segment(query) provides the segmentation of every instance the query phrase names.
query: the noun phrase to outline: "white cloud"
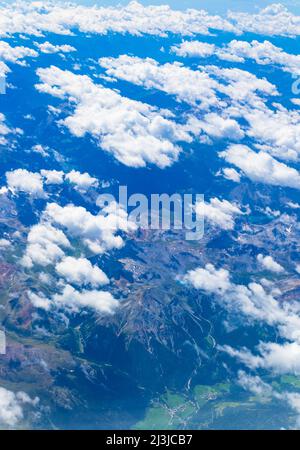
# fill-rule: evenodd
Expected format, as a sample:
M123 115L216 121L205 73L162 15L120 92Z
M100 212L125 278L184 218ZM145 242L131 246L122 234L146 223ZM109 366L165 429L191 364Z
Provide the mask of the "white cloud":
M253 108L260 109L264 106L266 96L268 97L278 95L276 87L265 78L259 78L255 75L247 71L236 68L224 68L213 65L209 66L199 66L199 69L211 76L216 77L223 82L217 84L217 88L220 93L228 97L229 105L232 109L231 113L235 113L238 117L239 110L242 106L241 114L245 108L251 111ZM232 107L237 107L238 111L234 111Z
M113 202L102 208L98 215L94 215L81 206L68 205L63 207L55 203L48 203L41 216L39 225L32 226L28 234L26 250L20 263L26 268L31 268L35 263L44 267L53 265L57 276L51 277L45 271L39 278L42 283L52 287L55 279L57 286L61 289L61 293L46 294L42 290L38 292L29 291L28 296L31 302L35 307L44 309L50 312L56 309L64 309L72 313L76 313L82 308L86 307L105 314L113 314L119 303L109 292L99 291L94 288L110 283L109 279L101 269L89 261L84 255L85 249L94 253L103 253L113 249L122 247L124 242L121 236L117 235L117 231L128 233L136 230L136 225L128 220L127 213L117 204ZM72 248L68 238L75 238L75 244L82 248L82 256L78 258L66 255ZM71 284L79 286L90 286L91 289L76 290Z
M32 399L24 392L20 391L15 393L0 386L0 424L6 426L13 427L17 425L24 417L23 405L27 404L29 405L36 406L39 400L38 398Z
M267 396L271 395L273 394L272 389L269 385L262 381L260 377L258 376L252 376L248 374L247 375L244 371L240 370L238 373L238 381L237 379L238 384L246 390L248 390L254 394L254 395Z
M0 238L0 247L5 248L5 247L9 247L11 244L12 243L8 240L4 238Z
M10 172L6 172L7 184L10 190L14 193L21 192L25 192L35 197L44 197L45 195L43 188L43 183L41 175L39 173L35 173L28 171L25 169L17 169Z
M121 55L117 58L105 57L99 60L100 65L105 68L107 75L131 82L149 89L157 89L176 96L177 100L205 109L217 107L227 114L231 111L226 111L227 106L240 106L241 101L245 109L245 104L258 107L264 105L264 98L259 97L258 93L270 96L278 95L276 87L265 79L261 79L247 71L235 68L231 69L214 66L199 66L197 70L192 70L178 62L161 64L150 58L142 58L125 55ZM218 120L216 115L215 122Z
M255 376L247 374L243 371L241 369L238 373L237 383L243 388L258 396L268 398L272 398L279 400L285 401L298 415L296 422L297 429L299 428L300 422L300 394L295 392L279 391L281 392L276 391L272 386L264 382L259 376L255 375Z
M183 278L183 282L191 285L208 295L214 295L219 304L225 308L229 313L234 314L245 324L260 323L270 325L276 332L277 336L281 338L283 342L260 342L255 348L255 354L245 347L236 349L228 345L218 346L220 350L235 358L252 370L264 369L276 374L289 373L300 374L300 310L297 300L278 298L281 294L279 290L268 293L262 285L252 282L246 286L233 283L230 279L229 272L225 269L216 269L212 264L208 264L204 267L189 271ZM243 379L244 383L250 387L249 380ZM257 380L251 380L252 388L258 389L258 386L254 387L252 382Z
M201 134L202 131L209 136L216 139L228 139L233 141L237 141L243 139L244 133L239 124L236 120L229 118L223 118L220 114L214 113L209 113L204 115L202 120L200 120L195 117L190 117L185 128L196 136Z
M82 308L90 308L102 314L113 314L119 306L119 302L108 292L95 290L85 290L79 291L75 289L70 285L66 284L64 287L62 293L55 294L49 299L42 293L36 294L32 292L27 293L34 306L47 310L50 310L51 307L67 309L71 312L76 313Z
M249 178L253 181L278 186L300 189L300 175L297 170L282 163L273 158L272 156L265 152L260 151L258 154L245 145L231 145L224 151L218 154L228 162L236 166Z
M44 157L48 157L49 155L47 151L47 148L45 148L41 145L39 144L32 146L32 151L39 154Z
M175 143L179 141L191 141L191 137L182 126L166 118L164 113L146 104L123 97L114 91L93 83L89 77L74 74L68 71L63 71L53 66L50 68L37 70L42 83L36 86L39 91L53 95L60 98L68 98L75 106L74 114L59 122L68 128L72 134L80 138L87 133L91 134L98 141L101 148L113 154L115 158L124 164L134 167L143 167L148 163L155 164L162 168L169 166L177 159L180 149Z
M237 183L239 183L241 178L240 174L234 169L232 168L224 168L222 171L225 178L229 180L233 181Z
M42 223L31 227L31 228L27 238L27 245L25 253L21 261L24 267L31 268L34 264L38 264L44 266L51 264L64 257L64 252L61 247L66 248L70 248L70 242L62 231L54 227L48 223Z
M300 353L300 346L299 342L286 342L281 344L270 342L265 343L261 342L257 347L258 354L256 356L246 348L242 348L238 350L226 345L220 348L231 356L237 359L242 363L253 370L254 369L263 369L270 370L277 374L291 373L299 375L300 373L300 365L299 361Z
M297 111L289 111L279 104L276 112L266 108L259 110L250 110L244 113L244 117L248 122L250 127L247 133L250 137L255 139L262 145L261 147L276 157L279 157L280 159L296 161L299 159L300 151L300 113Z
M67 307L74 311L77 311L79 307L89 307L99 312L107 314L113 314L118 307L119 303L109 292L92 290L88 291L84 290L80 292L76 290L70 285L66 285L63 290L62 294L55 294L53 297L53 301L58 305L62 305Z
M171 47L171 51L182 57L193 57L204 58L208 56L215 55L221 59L242 63L247 59L253 59L257 64L264 65L277 65L281 67L286 71L291 73L300 74L300 56L295 54L290 54L285 52L279 47L266 40L262 42L255 40L250 42L239 40L233 40L222 47L217 47L213 44L209 44L204 42L194 41L183 41L180 45Z
M70 182L70 183L75 185L75 189L79 191L80 192L84 192L90 188L91 187L97 187L98 185L98 181L96 178L92 177L87 173L81 173L78 171L72 170L71 172L67 173L65 178Z
M0 145L4 145L8 143L7 142L6 136L9 134L13 132L14 131L10 129L5 122L6 120L4 114L0 113ZM0 65L0 77L1 75L1 63Z
M38 53L34 50L26 47L21 46L11 47L7 42L1 41L0 42L0 59L11 63L17 63L23 65L25 64L24 58L29 57L37 57Z
M211 16L206 12L202 10L189 9L185 11L174 11L167 5L145 7L136 2L130 2L127 6L107 7L87 6L70 4L64 5L34 2L30 3L20 2L13 5L3 5L0 9L0 35L6 36L11 33L17 33L30 34L38 36L44 33L50 32L67 35L76 30L86 33L108 34L108 32L127 33L135 35L147 34L164 36L168 33L190 35L194 33L201 34L209 34L210 28L233 32L236 28L226 20L218 16Z
M226 200L220 200L216 198L212 198L209 203L203 202L198 202L195 208L196 212L198 216L204 216L204 219L208 221L212 224L221 228L225 230L232 230L234 227L234 217L237 215L241 215L242 211L235 205Z
M214 54L216 48L214 44L204 43L206 42L194 41L183 41L181 44L174 46L171 47L171 51L177 55L183 57L205 57L203 58L210 56Z
M107 7L76 5L72 4L64 5L36 2L28 3L21 2L11 5L5 4L0 7L0 35L6 36L12 33L30 34L39 36L43 33L50 32L67 35L76 30L87 33L107 34L108 32L127 33L135 35L147 34L165 36L169 33L179 34L186 36L197 34L209 34L211 30L219 30L233 32L237 34L244 32L252 32L265 35L273 35L292 36L300 34L300 21L299 16L295 16L280 4L271 5L255 14L234 12L229 12L226 18L222 18L216 15L212 16L203 10L192 9L182 10L172 10L168 5L152 6L144 6L136 2L130 2L127 6Z
M69 283L73 283L80 286L89 284L93 287L97 287L108 283L109 281L105 273L98 267L92 265L88 259L84 258L65 257L62 261L56 264L55 268L58 275L63 276Z
M184 277L184 282L192 284L195 288L203 290L208 293L221 294L229 289L231 284L230 281L229 272L224 269L216 270L212 264L208 264L203 268L198 268L194 270L188 272Z
M234 11L229 12L227 16L230 21L234 24L243 32L251 32L264 35L285 36L295 36L300 35L300 17L294 15L284 6L278 3L274 3L255 14L248 13L232 12Z
M192 70L177 62L160 65L156 60L149 58L141 59L143 58L122 55L117 58L101 58L99 61L100 65L105 68L108 75L122 79L150 89L154 88L176 96L178 101L184 101L193 105L198 105L205 109L212 106L216 106L220 103L215 94L215 91L218 86L218 82L212 79L205 72Z
M290 54L285 52L280 48L268 41L261 42L254 40L251 42L232 40L228 45L217 51L217 55L223 59L225 59L236 56L240 61L244 61L246 59L253 59L257 64L266 65L272 65L272 64L281 66L284 70L293 73L300 73L300 56L298 55Z
M258 322L262 322L277 328L278 334L283 338L300 343L300 320L299 309L297 303L291 301L277 300L277 296L281 293L274 290L270 294L258 283L251 282L246 286L233 283L230 279L229 272L225 269L216 269L213 265L209 264L202 268L198 268L189 272L182 280L207 294L214 294L219 303L227 310L232 313L242 314L247 320ZM247 351L244 355L253 366L253 355ZM255 364L258 364L257 359L259 357L254 357Z
M260 263L262 267L266 269L276 273L280 273L284 272L284 268L273 259L272 256L264 256L261 254L260 253L257 257L258 262Z
M42 43L36 43L36 45L42 53L44 53L49 54L62 52L63 53L67 53L76 51L76 49L72 46L66 44L62 45L54 45L47 41L46 41Z
M128 220L127 213L120 207L116 207L109 205L101 210L101 214L93 215L83 207L79 206L69 205L62 207L55 203L48 203L44 213L45 218L54 224L65 228L70 235L81 238L86 246L92 251L96 253L101 253L114 248L121 248L124 243L122 237L115 234L118 230L126 232L136 231L136 225Z
M54 184L58 185L63 183L64 181L64 173L63 171L51 170L42 169L40 172L43 177L45 178L45 182L47 185L50 184Z

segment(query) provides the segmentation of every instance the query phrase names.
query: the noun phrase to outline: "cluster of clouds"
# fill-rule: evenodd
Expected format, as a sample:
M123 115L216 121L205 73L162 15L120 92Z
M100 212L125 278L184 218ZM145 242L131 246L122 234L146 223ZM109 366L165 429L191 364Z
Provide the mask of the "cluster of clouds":
M87 33L107 34L108 32L127 33L134 35L146 34L164 36L168 33L180 34L186 36L196 34L209 34L213 31L217 30L239 34L250 31L258 34L292 36L300 35L300 19L292 14L283 5L275 4L261 10L257 14L229 12L225 18L215 15L210 15L204 10L189 9L185 11L173 10L167 5L157 6L144 6L134 1L130 2L127 6L107 7L89 6L69 4L67 9L64 5L44 2L36 2L28 3L22 1L12 5L2 5L0 9L0 35L5 36L15 33L29 34L39 36L50 32L61 34L70 35L76 30Z
M49 311L58 309L74 313L79 311L83 308L89 308L99 313L106 314L113 314L119 305L119 301L115 299L111 293L100 289L111 281L97 264L92 264L88 257L106 254L114 249L120 249L124 244L124 240L121 234L136 232L136 224L130 221L127 214L123 208L114 202L108 202L101 205L98 214L92 214L83 206L76 206L70 203L64 206L48 201L45 208L40 215L39 222L31 227L28 232L26 248L20 262L25 270L32 270L36 267L39 271L39 279L42 284L42 288L36 292L28 291L28 297L34 306ZM64 182L70 183L74 189L82 193L86 192L89 188L98 186L98 180L87 174L73 170L67 173L61 171L43 169L39 172L31 172L24 169L17 169L6 173L7 186L1 189L1 193L11 191L14 195L21 191L33 197L49 200L53 193L43 191L46 185L60 186ZM54 290L53 294L49 294L50 285Z
M238 165L250 179L273 185L299 188L299 175L296 169L279 162L276 158L294 162L299 161L300 147L300 113L296 110L288 110L278 103L273 102L272 109L265 103L268 99L279 95L276 87L264 78L259 78L250 72L235 68L221 68L213 65L199 66L197 70L193 70L177 62L161 64L150 58L142 58L126 55L122 55L116 58L106 57L100 59L98 64L106 70L106 75L130 82L148 89L157 89L175 97L177 101L186 103L194 108L193 114L187 114L187 120L185 126L186 132L200 139L207 138L204 142L208 143L215 139L225 139L238 142L247 137L260 152L258 153L245 146L233 147L220 154L227 162ZM228 177L234 177L234 181L239 182L239 174L231 169ZM206 46L200 50L206 53L213 50L213 45ZM268 59L265 51L265 58L259 56L266 65ZM199 114L198 108L207 112Z
M6 136L11 133L13 132L13 130L9 128L9 127L6 122L6 118L4 114L0 113L0 145L4 145L7 143L7 139Z
M24 418L24 406L29 406L36 407L39 402L38 396L33 399L31 399L25 392L21 391L15 393L3 387L0 387L0 425L7 427L16 427Z
M51 66L45 69L38 69L37 73L42 82L35 87L41 92L49 94L62 99L68 99L74 108L73 114L59 121L60 125L65 125L74 136L81 137L88 133L96 140L102 149L112 154L119 161L128 166L135 167L143 167L148 163L154 164L162 168L169 166L177 159L181 149L176 143L180 141L191 142L191 135L185 130L183 126L171 120L169 111L162 111L147 104L124 97L114 90L106 88L99 84L95 84L88 76L80 75Z
M73 186L75 190L81 193L85 193L89 189L98 187L99 183L97 179L89 175L87 172L83 173L73 170L65 174L63 171L42 169L40 172L32 172L22 168L6 172L6 178L7 184L6 189L10 191L14 194L18 194L19 192L23 192L29 194L33 197L40 198L46 198L47 194L44 189L44 185L58 185L68 182Z
M275 36L285 36L294 37L300 35L300 17L293 14L283 5L279 3L274 3L254 14L235 12L229 12L227 16L230 21L238 27L241 32L249 32L266 35Z
M54 275L57 280L55 284L61 292L46 295L42 290L37 292L29 291L28 296L34 306L49 311L57 308L77 312L82 308L90 308L100 313L107 314L112 314L119 305L119 301L114 298L110 292L98 289L110 282L107 276L97 265L92 264L86 255L101 255L115 249L121 248L124 244L124 240L118 232L127 233L136 231L136 225L128 220L127 214L120 206L111 203L105 206L95 216L82 206L76 206L72 204L61 206L56 203L48 203L40 218L40 222L32 227L28 233L26 250L22 258L21 263L25 269L32 269L35 265L41 270L46 270L40 280L47 285L51 284L51 279ZM73 255L79 245L82 254L78 257ZM48 273L50 269L55 274L50 276Z
M31 3L19 2L13 5L5 5L0 8L0 35L5 36L15 33L31 34L37 36L50 32L60 34L69 35L73 33L74 29L86 33L107 34L108 32L127 33L134 35L146 34L164 36L168 33L187 35L198 34L209 34L211 29L215 29L232 32L239 30L228 21L218 16L210 16L206 11L189 9L185 11L174 11L168 6L144 6L134 1L125 6L111 7L103 7L68 4L68 7L58 4L38 2Z
M267 153L263 151L256 152L246 145L236 144L232 144L224 151L220 152L220 157L224 158L226 162L230 163L242 171L242 173L254 182L258 182L276 186L280 186L298 189L300 189L300 173L294 168L288 166L284 163L280 162Z
M105 69L107 75L130 82L148 89L157 89L175 97L180 102L185 102L194 108L192 115L188 113L184 131L200 139L206 138L205 143L211 143L211 140L220 139L239 141L246 137L250 138L261 151L259 158L272 161L266 153L270 153L275 157L282 159L295 161L299 158L300 144L300 115L298 111L290 111L278 104L273 104L274 109L270 109L266 104L266 100L270 97L279 95L276 87L264 78L259 78L250 72L235 68L228 69L215 66L199 66L198 70L193 70L177 62L161 64L150 58L144 58L122 55L117 58L106 57L99 60L99 64ZM267 183L270 177L270 184L275 184L271 181L273 176L272 171L264 175ZM272 169L272 164L264 164L265 170ZM209 111L199 115L198 108ZM292 168L286 167L290 173L297 174ZM279 166L278 162L274 159L274 165ZM236 172L233 177L238 181Z
M8 43L4 41L0 41L0 73L3 75L11 70L9 68L5 63L6 62L22 65L26 64L25 58L29 57L30 58L38 57L38 53L34 50L28 47L20 46L13 47Z
M262 42L255 40L249 42L241 40L233 40L222 47L218 47L214 44L211 44L199 41L184 41L180 44L171 47L171 51L181 57L206 58L214 55L223 60L240 63L244 63L247 58L253 60L260 65L278 65L285 71L295 74L300 74L300 56L295 54L290 54L266 40Z
M175 96L178 101L183 101L193 106L197 105L203 109L211 109L212 107L220 109L224 109L228 107L228 99L230 102L246 99L253 104L257 99L256 92L260 92L269 95L275 95L277 92L275 87L265 79L259 79L254 74L238 69L224 69L213 66L199 66L198 70L193 70L178 62L161 64L151 58L142 58L126 55L122 55L117 58L105 57L99 59L99 64L106 69L106 73L110 76L131 82L149 89L154 88ZM227 97L227 101L220 98L220 94Z
M280 290L274 287L272 282L265 280L260 283L250 282L247 286L234 283L228 270L224 268L217 269L214 265L208 264L204 267L200 267L190 271L184 276L182 281L207 295L215 297L219 304L231 314L235 314L243 319L243 323L268 325L274 329L278 337L277 342L266 342L260 341L253 352L246 347L234 348L229 345L219 346L219 350L225 352L252 371L266 371L275 374L283 374L290 373L300 375L300 310L297 300L286 300L282 298ZM270 395L280 400L284 400L300 415L300 395L292 392L283 392L279 393L270 386L262 381L259 375L252 376L240 370L237 382L246 389L256 394L263 395ZM265 269L276 274L284 273L284 268L269 255L264 256L260 253L257 257L257 263Z
M216 96L215 92L218 86L217 82L209 77L206 73L199 71L193 71L179 63L168 63L161 65L155 60L151 58L142 58L126 55L122 55L117 58L106 57L99 59L99 64L106 69L106 73L110 76L125 80L148 89L157 89L169 94L175 95L178 101L183 101L189 104L194 105L198 104L204 109L214 106L219 106L219 102Z

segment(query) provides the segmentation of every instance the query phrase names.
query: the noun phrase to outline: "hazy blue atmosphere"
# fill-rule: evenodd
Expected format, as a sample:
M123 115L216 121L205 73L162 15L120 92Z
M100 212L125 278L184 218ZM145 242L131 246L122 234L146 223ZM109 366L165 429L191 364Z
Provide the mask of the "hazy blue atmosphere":
M169 1L170 9L153 0L145 2L80 2L76 3L19 2L0 5L0 72L2 92L0 96L0 429L123 429L127 430L270 429L300 429L300 55L300 2L242 1Z

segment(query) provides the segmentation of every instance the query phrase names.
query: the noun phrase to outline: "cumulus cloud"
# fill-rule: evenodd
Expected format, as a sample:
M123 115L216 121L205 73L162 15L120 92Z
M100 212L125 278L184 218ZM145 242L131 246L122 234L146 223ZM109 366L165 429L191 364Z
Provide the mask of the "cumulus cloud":
M93 177L92 177L87 173L81 173L78 171L72 170L71 172L67 173L65 178L70 182L70 183L75 185L75 189L79 191L80 192L84 192L87 190L91 187L97 187L99 183L97 179Z
M23 406L27 404L27 405L36 406L39 401L38 397L31 399L25 392L21 391L15 393L7 389L0 387L0 423L4 426L15 427L24 417L24 413Z
M144 6L134 1L125 6L104 7L77 5L72 4L64 5L37 2L31 3L20 2L15 5L3 5L0 9L1 22L0 27L0 35L6 36L12 33L21 33L39 36L50 31L57 34L70 35L74 29L87 33L107 34L108 32L125 33L136 35L147 34L164 36L168 33L187 35L198 34L210 34L210 28L234 32L236 28L227 20L215 15L211 16L204 10L189 9L185 11L174 11L168 6Z
M232 230L234 227L234 220L235 216L242 214L242 211L235 205L226 200L220 200L216 198L212 198L209 203L203 202L197 202L195 209L198 216L204 216L204 219L211 223L211 224L219 227L225 230Z
M229 273L226 269L221 269L217 270L212 264L208 264L203 268L198 268L194 270L188 272L184 277L184 282L191 284L197 289L201 289L208 293L217 293L221 294L227 291L230 287L230 278Z
M189 271L182 280L207 294L213 294L221 305L230 312L241 314L250 321L261 322L277 327L278 333L281 337L293 341L300 342L300 318L297 308L297 303L283 300L278 301L277 297L281 293L273 291L272 293L267 292L261 284L252 282L246 286L233 283L230 279L229 271L225 269L216 269L213 265L209 264L204 268L199 268ZM247 351L244 356L252 360L252 355ZM211 279L211 282L206 281Z
M279 273L280 273L284 272L284 268L271 257L273 256L264 256L261 254L260 253L257 257L257 259L260 265L264 268L272 272Z
M13 47L5 41L0 41L0 59L11 63L15 63L23 65L25 64L24 58L29 57L37 57L38 53L34 50L30 48L22 46L19 46ZM4 72L9 71L8 67L6 71Z
M83 285L89 285L89 284L93 287L97 287L108 283L109 281L105 273L98 267L92 265L88 259L84 258L65 257L62 261L56 264L55 268L58 275L63 276L69 283L73 283L80 286Z
M278 298L280 291L267 292L263 286L257 283L251 282L246 286L231 282L229 271L223 268L217 269L211 264L207 264L204 268L197 268L188 272L183 278L183 282L188 284L208 295L213 295L218 302L230 313L241 317L241 313L249 324L254 323L266 324L274 328L281 342L259 342L254 352L245 347L236 349L228 345L219 346L220 349L252 370L264 369L276 374L291 373L300 375L300 311L297 300ZM247 387L257 391L261 388L256 378L251 380L247 379L243 376L242 381Z
M45 178L45 183L48 184L54 184L58 185L63 183L64 181L64 173L63 171L51 170L42 169L40 172L43 178Z
M62 293L54 294L51 298L47 298L43 293L39 293L29 292L28 295L34 306L47 310L54 307L66 309L73 313L77 313L82 308L90 308L102 314L113 314L119 306L119 301L114 298L109 292L94 290L85 290L79 291L68 284L64 286Z
M262 94L266 96L274 96L278 94L275 86L265 79L258 78L250 72L235 68L220 68L216 66L199 66L197 70L193 70L177 62L172 63L160 64L155 60L150 58L144 58L122 55L117 58L105 57L99 60L100 65L106 69L107 75L134 83L149 89L154 88L175 96L179 100L206 110L216 107L225 114L234 113L234 111L227 110L228 107L239 106L242 101L243 106L260 107L264 106L264 99L257 94ZM223 128L220 118L216 115L207 118L208 125L212 122L216 130L218 125ZM238 125L232 121L230 127ZM243 133L239 130L240 139Z
M238 373L238 379L237 381L240 386L256 395L265 396L272 395L272 388L266 383L258 376L252 376L241 370Z
M35 197L44 197L45 195L43 188L43 183L42 178L40 174L31 172L25 169L17 169L10 172L6 172L6 177L8 188L14 193L20 192L24 192L29 194Z
M192 133L196 136L204 133L208 135L209 137L217 139L226 139L236 141L243 139L244 135L244 132L239 124L236 120L229 118L223 117L219 114L215 113L208 113L203 116L203 119L198 119L192 116L187 122L186 128Z
M140 85L150 89L154 88L176 96L177 100L186 102L193 105L197 104L205 109L213 105L216 106L220 103L216 96L215 91L218 87L218 82L212 79L205 72L192 70L184 66L177 62L160 65L156 60L149 58L142 58L122 55L117 58L101 58L99 61L100 65L105 68L108 75Z
M223 176L227 179L233 181L237 183L239 183L241 178L240 174L234 169L232 168L225 168L223 169L222 170Z
M27 239L27 245L25 253L21 261L24 267L31 268L34 264L38 264L44 266L51 264L60 259L64 256L64 252L61 247L66 248L70 248L70 242L62 231L54 227L48 223L41 223L32 227L31 226Z
M257 64L266 65L272 65L272 64L281 66L284 70L293 73L300 73L300 56L298 55L286 53L280 48L268 41L261 42L254 40L251 42L232 40L227 46L222 49L218 50L217 55L223 59L230 59L236 57L238 61L242 62L246 59L253 59Z
M227 148L227 150L218 154L228 162L236 166L249 178L253 181L272 185L300 189L300 175L297 170L282 163L273 158L272 156L265 152L261 151L257 153L249 148L248 146L242 145L232 145Z
M220 81L217 86L217 90L228 98L226 106L228 106L232 108L232 113L238 115L238 111L234 111L232 107L243 107L243 110L239 113L241 114L246 107L246 111L256 108L260 109L264 106L266 97L279 95L276 87L265 78L260 78L248 71L237 68L224 68L213 65L206 66L199 66L199 70L203 71L212 77L217 77Z
M169 166L177 159L181 148L175 144L179 141L191 142L191 138L182 126L166 118L163 113L146 104L123 97L115 91L93 83L89 77L74 74L68 71L63 71L53 66L46 69L39 69L38 74L43 84L36 85L39 91L53 95L57 97L70 99L75 106L74 113L59 122L64 125L77 137L81 137L88 133L98 141L101 148L113 154L115 158L126 165L134 167L143 167L148 163L155 164L162 168Z
M250 126L247 132L248 135L260 144L262 149L281 159L298 161L300 153L300 115L299 111L292 110L288 110L281 105L277 105L278 108L274 111L266 107L259 109L248 109L243 111L243 116Z
M171 51L177 55L183 57L207 57L213 55L215 51L216 45L198 41L184 41L180 44L171 47Z
M63 207L55 203L48 203L44 213L44 217L55 225L63 227L71 235L75 237L80 237L85 245L92 251L96 253L103 253L108 250L115 248L120 248L124 245L124 241L120 235L114 235L119 230L125 232L136 231L136 225L128 220L127 213L120 207L115 207L111 204L101 210L101 214L93 215L83 207L79 206L75 206L71 204Z
M204 10L191 9L176 11L166 5L154 6L144 6L132 0L127 6L107 7L76 5L72 4L64 5L34 2L30 3L20 2L13 5L5 4L1 6L0 13L2 20L0 26L0 35L5 36L14 33L20 33L38 36L50 32L65 35L70 35L74 29L88 33L107 34L108 32L125 33L136 35L147 34L165 36L169 33L178 34L185 36L190 36L194 34L210 35L210 30L219 30L232 32L238 34L245 32L253 32L257 34L270 35L295 36L300 34L300 19L280 4L275 4L261 10L256 14L233 12L228 13L226 19L216 15L210 15Z
M230 21L234 24L243 32L251 32L259 34L274 36L296 36L300 35L300 17L294 15L284 6L278 3L274 3L255 14L248 13L232 12L234 11L229 12L227 16Z
M276 46L267 40L260 42L256 40L249 42L236 39L221 47L217 47L213 44L197 41L184 41L177 46L171 47L171 51L182 57L193 57L204 58L210 56L215 55L221 59L241 63L245 62L246 59L253 59L257 64L264 65L277 65L281 67L286 71L295 74L300 73L300 56L284 52L281 48Z
M66 44L62 45L54 45L47 41L46 42L40 43L36 43L36 45L42 53L50 54L55 53L59 53L59 52L63 53L67 53L76 51L76 49L72 46Z
M255 355L246 348L236 349L226 345L219 348L231 356L237 359L242 363L253 370L254 369L261 369L270 370L274 373L278 374L291 373L299 375L300 373L300 365L299 361L300 351L300 346L299 342L286 342L282 344L271 342L261 342L256 348L257 354Z

